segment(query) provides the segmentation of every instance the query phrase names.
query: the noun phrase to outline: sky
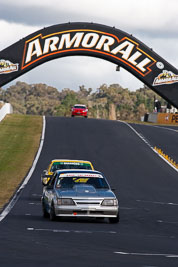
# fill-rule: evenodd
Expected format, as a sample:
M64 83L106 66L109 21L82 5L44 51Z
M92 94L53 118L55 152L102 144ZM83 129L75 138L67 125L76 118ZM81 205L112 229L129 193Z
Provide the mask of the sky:
M70 22L93 22L117 28L131 34L149 47L175 67L178 68L178 0L81 0L7 0L0 0L0 51L33 32L52 25ZM92 57L76 56L56 59L41 65L8 84L2 88L6 88L18 81L28 82L29 84L42 83L55 87L60 91L65 88L69 88L77 91L82 84L87 88L91 88L95 90L103 84L119 84L124 88L134 91L143 86L143 83L134 76L122 68L118 73L116 70L116 65L107 61Z

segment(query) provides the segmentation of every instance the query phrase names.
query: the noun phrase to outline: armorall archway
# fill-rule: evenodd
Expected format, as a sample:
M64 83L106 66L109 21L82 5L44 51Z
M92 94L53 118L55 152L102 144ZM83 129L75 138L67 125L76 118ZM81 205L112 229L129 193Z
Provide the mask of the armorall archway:
M157 93L174 106L178 108L178 70L158 55L152 50L131 35L113 27L92 23L81 23L72 23L60 24L44 28L24 38L5 49L0 52L0 86L4 85L16 78L41 64L53 59L63 57L76 55L91 56L101 58L114 63L126 69L150 88Z

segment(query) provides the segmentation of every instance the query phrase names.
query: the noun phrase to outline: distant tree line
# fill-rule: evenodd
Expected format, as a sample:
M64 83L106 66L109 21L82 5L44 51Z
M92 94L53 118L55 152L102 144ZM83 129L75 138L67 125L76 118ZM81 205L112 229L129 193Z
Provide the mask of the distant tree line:
M0 87L0 100L11 103L15 112L13 113L38 115L55 116L71 116L71 107L75 104L86 104L89 109L89 117L96 118L110 119L135 120L139 120L145 113L152 112L154 108L154 101L156 97L163 105L165 101L146 86L135 91L131 91L127 88L123 88L118 84L113 84L109 85L103 84L96 91L91 88L86 89L84 85L80 86L78 92L70 89L64 89L61 91L55 88L42 83L38 84L28 84L24 82L18 82L5 90Z

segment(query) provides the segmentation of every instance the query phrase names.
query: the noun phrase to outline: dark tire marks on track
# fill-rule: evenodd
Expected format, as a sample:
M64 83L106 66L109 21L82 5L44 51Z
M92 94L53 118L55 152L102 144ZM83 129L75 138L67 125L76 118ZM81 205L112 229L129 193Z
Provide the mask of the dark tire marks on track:
M172 169L160 158L126 125L120 122L112 121L77 118L60 118L48 117L47 121L44 146L36 168L29 182L11 212L0 224L0 266L98 266L167 266L178 266L178 258L167 258L165 254L178 254L178 204L178 180L177 173ZM113 225L104 220L64 220L53 222L42 218L40 199L42 188L40 181L41 172L53 158L72 158L91 160L97 170L104 172L112 186L116 188L116 193L120 199L121 215L121 220L119 224ZM139 256L114 254L118 251L122 252L139 253L162 254L162 256ZM152 136L154 137L154 130Z

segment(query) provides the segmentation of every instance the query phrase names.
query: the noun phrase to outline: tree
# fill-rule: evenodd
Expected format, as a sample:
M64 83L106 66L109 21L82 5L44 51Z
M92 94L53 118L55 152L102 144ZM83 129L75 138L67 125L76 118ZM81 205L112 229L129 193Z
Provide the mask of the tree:
M22 114L29 114L57 116L71 116L71 107L75 104L86 104L89 108L89 117L109 119L134 120L140 120L141 116L148 112L152 112L154 107L154 99L158 99L162 105L165 101L145 85L141 88L135 91L131 91L127 88L123 88L118 84L114 84L108 85L104 83L94 92L91 87L87 89L84 85L80 86L78 91L74 91L68 88L66 88L61 91L55 88L42 83L36 84L28 84L24 82L17 82L16 84L11 86L5 90L0 89L0 99L1 99L12 104L14 112Z
M70 116L71 114L71 110L72 106L76 104L76 103L80 103L80 101L75 92L71 91L69 91L61 102L61 104L60 105L56 107L55 112L56 115L61 116Z

